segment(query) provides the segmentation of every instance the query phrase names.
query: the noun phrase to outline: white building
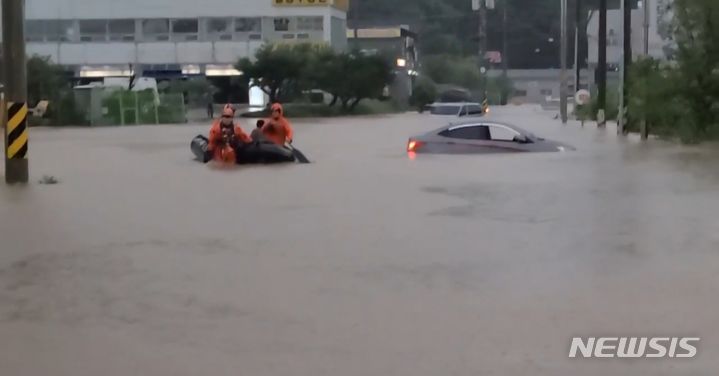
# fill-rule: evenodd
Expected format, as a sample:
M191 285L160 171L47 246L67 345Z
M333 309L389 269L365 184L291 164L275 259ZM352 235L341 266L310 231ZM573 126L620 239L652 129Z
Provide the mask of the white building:
M150 76L166 76L202 74L221 76L237 74L232 67L241 57L251 57L264 42L325 42L340 50L346 47L346 15L348 0L26 0L26 33L28 54L48 56L55 62L74 70L79 77L127 76L131 70Z

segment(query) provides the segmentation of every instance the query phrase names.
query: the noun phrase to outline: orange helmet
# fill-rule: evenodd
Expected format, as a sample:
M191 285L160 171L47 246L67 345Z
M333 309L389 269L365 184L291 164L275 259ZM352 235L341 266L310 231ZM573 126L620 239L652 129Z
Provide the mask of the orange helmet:
M281 117L282 116L284 115L283 106L279 103L273 103L271 107L271 112L274 113L275 111L279 111Z
M234 117L235 113L235 110L233 106L229 104L228 104L223 108L222 115L223 116L230 116Z

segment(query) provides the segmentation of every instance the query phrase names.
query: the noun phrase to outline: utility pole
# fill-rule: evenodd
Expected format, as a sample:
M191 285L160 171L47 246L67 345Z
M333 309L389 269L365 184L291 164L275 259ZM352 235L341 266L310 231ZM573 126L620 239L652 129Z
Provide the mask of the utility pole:
M581 74L580 51L580 33L583 22L582 17L582 10L583 5L582 0L575 0L575 55L574 59L575 75L575 92L580 91L581 81Z
M487 42L487 10L488 6L494 9L494 0L472 0L472 11L478 11L479 18L478 23L478 37L479 41L478 45L479 49L478 53L481 84L481 89L484 94L483 105L484 108L488 108L488 101L486 87L486 76L488 69L486 62Z
M620 55L620 78L618 94L619 94L617 122L617 134L623 134L624 126L625 95L625 58L624 54L626 49L624 37L626 31L624 22L620 23L620 35L622 35L622 51ZM620 0L620 8L622 16L625 14L625 0Z
M561 68L560 81L560 111L562 123L566 124L568 120L568 102L567 98L568 94L567 79L568 78L567 71L567 55L568 49L567 28L568 14L567 5L568 7L567 0L561 0L561 60L560 64Z
M599 110L597 116L598 120L598 124L601 128L606 126L606 99L607 77L607 0L600 0L599 7L599 26L598 37L599 41L598 62L598 104Z
M618 120L618 134L624 134L627 119L625 115L628 107L628 70L632 62L631 30L632 26L631 19L631 5L630 0L622 0L621 6L623 17L622 29L623 41L623 48L621 66L620 100Z
M505 84L508 80L508 43L507 32L508 14L509 0L504 0L503 5L503 26L502 30L503 36L503 49L502 54L503 76ZM506 105L508 101L509 94L503 90L502 95L501 104Z
M354 21L354 38L355 46L359 46L358 39L358 34L359 24L360 14L359 16L360 9L359 0L355 0L350 3L351 4L355 4L353 15Z
M643 24L644 32L644 40L643 53L645 57L649 55L649 32L651 12L650 9L650 0L643 0L642 4L644 8L644 20ZM645 113L645 115L640 124L640 132L642 140L648 140L648 128Z
M651 10L650 8L651 0L643 0L642 4L644 8L644 21L643 25L644 29L644 41L643 52L645 56L649 56L649 32L650 26Z
M4 59L5 97L8 107L0 109L7 112L4 135L5 143L5 171L7 184L24 183L29 181L28 161L27 98L26 56L24 34L24 0L2 0L3 55Z
M487 43L487 11L486 0L479 0L479 53L480 69L482 76L483 86L487 86L484 82L484 78L487 71L486 61Z

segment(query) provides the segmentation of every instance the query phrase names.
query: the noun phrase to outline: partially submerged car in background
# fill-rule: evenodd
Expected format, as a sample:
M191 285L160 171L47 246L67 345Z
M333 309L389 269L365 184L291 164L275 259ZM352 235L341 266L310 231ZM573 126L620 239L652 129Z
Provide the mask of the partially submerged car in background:
M407 151L413 153L476 154L511 152L560 152L577 150L573 147L559 142L544 139L513 125L488 120L484 121L476 120L451 123L447 126L410 138L407 145Z
M485 112L483 110L481 104L473 102L456 102L448 103L438 102L426 106L424 111L428 111L431 115L450 116L458 117L477 116L483 116Z

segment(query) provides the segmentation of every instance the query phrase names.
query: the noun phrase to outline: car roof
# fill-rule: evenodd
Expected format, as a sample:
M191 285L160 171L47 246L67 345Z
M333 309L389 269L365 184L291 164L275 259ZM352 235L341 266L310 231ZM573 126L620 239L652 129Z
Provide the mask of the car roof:
M493 126L500 126L504 127L509 128L522 134L534 136L534 134L520 127L505 122L497 121L489 119L481 119L475 118L475 120L464 120L451 122L444 127L437 130L440 131L446 129L465 126L477 125L477 124Z
M432 106L456 106L471 105L475 105L479 106L479 103L475 102L436 102L429 105Z

